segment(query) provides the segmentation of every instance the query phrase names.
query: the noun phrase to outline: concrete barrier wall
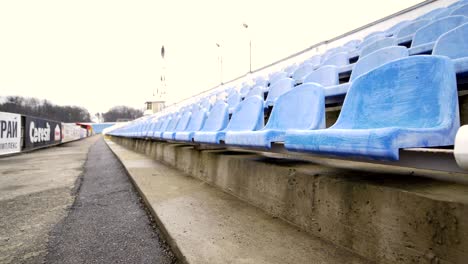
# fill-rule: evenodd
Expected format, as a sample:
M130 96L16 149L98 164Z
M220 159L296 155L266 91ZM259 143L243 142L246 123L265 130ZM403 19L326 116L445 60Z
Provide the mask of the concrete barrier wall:
M464 263L468 258L468 225L465 220L468 216L468 186L403 175L391 175L352 171L326 167L292 160L267 158L256 154L215 150L198 150L191 146L150 141L111 137L113 141L128 148L150 156L237 197L312 234L327 240L338 246L347 248L368 259L384 263Z

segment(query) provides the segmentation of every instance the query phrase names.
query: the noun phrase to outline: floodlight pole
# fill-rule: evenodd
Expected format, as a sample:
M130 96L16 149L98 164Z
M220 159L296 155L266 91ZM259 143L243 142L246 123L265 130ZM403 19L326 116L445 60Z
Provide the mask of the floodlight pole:
M250 34L249 35L249 73L252 73L252 62L251 64L252 60L252 50L251 50L252 48ZM243 22L243 26L247 31L248 29L248 24L244 23Z
M221 44L217 43L216 44L217 48L218 46L218 58L219 64L220 70L219 68L220 74L219 72L220 76L220 82L222 86L223 82L223 64L222 57Z

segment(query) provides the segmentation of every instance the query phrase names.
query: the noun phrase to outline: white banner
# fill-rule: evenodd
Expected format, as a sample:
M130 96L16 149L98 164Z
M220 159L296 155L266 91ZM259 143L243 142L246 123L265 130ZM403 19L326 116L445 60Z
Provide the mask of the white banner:
M0 155L8 154L12 153L21 152L21 115L2 112L0 112Z
M80 139L81 137L81 127L73 123L62 123L62 142L67 142Z

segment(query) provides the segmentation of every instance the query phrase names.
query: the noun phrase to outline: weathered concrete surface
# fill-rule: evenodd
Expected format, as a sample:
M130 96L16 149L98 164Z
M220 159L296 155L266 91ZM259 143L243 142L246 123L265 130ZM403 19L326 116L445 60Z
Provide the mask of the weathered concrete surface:
M328 167L314 164L282 159L268 158L256 155L236 152L206 150L201 151L186 145L117 138L111 138L116 142L163 162L260 208L272 215L283 219L314 235L318 236L350 250L371 260L382 263L465 263L468 258L468 222L464 221L468 216L468 186L399 174L362 172Z
M180 260L190 263L297 263L369 263L365 259L308 234L295 227L265 213L261 210L244 202L201 181L159 163L146 156L124 148L108 140L109 146L120 159L155 214L160 225L167 235L169 243L175 248Z
M170 264L176 261L168 245L163 242L157 228L150 220L125 170L101 138L90 149L79 191L74 203L65 219L55 226L51 233L48 245L48 253L44 263L142 263Z
M87 139L29 153L4 158L0 158L0 263L43 263L47 245L48 235L53 226L66 216L66 210L73 202L72 190L78 177L82 172L89 148L99 137L92 137Z

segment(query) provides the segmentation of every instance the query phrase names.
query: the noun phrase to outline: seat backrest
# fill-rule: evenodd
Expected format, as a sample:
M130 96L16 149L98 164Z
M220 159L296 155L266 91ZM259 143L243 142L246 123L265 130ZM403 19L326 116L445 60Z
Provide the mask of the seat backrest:
M403 20L405 21L402 21L389 28L386 30L387 36L396 36L396 35L400 29L411 23L413 21L407 20Z
M239 104L236 108L233 113L230 121L225 130L228 131L253 131L261 129L263 126L264 120L263 103L263 99L257 96L253 96L246 99Z
M351 40L345 43L343 46L350 48L352 50L356 49L361 45L359 44L363 41L356 39L352 40Z
M298 65L297 64L293 64L291 65L290 65L284 68L283 71L286 72L288 77L292 75L292 74L298 67Z
M313 65L314 68L316 68L320 65L321 61L321 56L319 55L315 55L311 57L304 62L312 65Z
M323 88L321 85L310 83L304 83L289 91L279 97L264 129L277 129L281 130L294 129L314 129L325 128L325 102Z
M466 5L462 5L454 9L450 14L452 16L462 15L463 16L468 16L468 4L464 4Z
M167 131L167 129L169 125L170 121L171 122L173 118L173 116L166 116L160 128L157 132L162 132Z
M319 68L311 73L304 79L304 83L317 83L325 87L330 86L338 85L339 83L339 75L338 68L335 66L331 65L327 65Z
M442 8L439 8L432 10L425 14L417 18L420 19L431 19L435 16L436 16L445 10L447 9L444 7L440 7Z
M151 131L151 133L155 131L159 131L159 130L163 124L164 123L164 119L163 118L159 118L155 123L151 129L150 133Z
M429 43L436 41L439 36L446 32L451 30L460 25L468 22L468 18L464 16L448 16L450 17L443 18L435 21L419 29L415 34L413 38L413 41L411 45L413 47L424 44Z
M231 108L236 107L239 102L241 101L241 97L239 93L237 91L233 91L228 97L226 101L230 109Z
M397 38L393 37L387 37L380 39L373 42L361 48L360 54L360 58L365 56L377 50L387 47L392 46L396 46L397 44Z
M468 23L466 23L440 36L435 45L433 51L432 55L441 55L446 56L452 59L468 57Z
M263 90L261 86L254 86L256 87L252 88L246 96L246 98L248 98L252 96L258 96L262 98L264 97L264 95Z
M416 20L406 25L400 29L396 35L397 38L400 38L408 36L413 34L419 29L424 26L425 26L431 22L431 20L425 19L421 20Z
M265 79L259 79L256 81L255 82L254 86L265 86L265 88L268 84L268 81Z
M322 66L326 65L330 65L339 66L337 67L345 66L349 64L349 59L348 52L339 52L333 55L332 55L322 62Z
M284 78L280 80L279 80L273 84L270 88L268 95L265 101L267 103L274 103L279 96L284 93L288 91L294 87L294 80L290 78Z
M378 40L386 37L386 33L382 32L376 32L369 34L361 43L360 47L362 48L363 47Z
M147 136L152 130L157 123L157 121L152 119L153 118L150 118L147 123L145 128L143 132L143 136Z
M410 56L409 55L407 48L402 46L394 46L392 47L387 47L376 51L366 56L359 59L356 63L353 69L350 77L350 81L354 81L358 77L388 62L406 57Z
M292 76L296 83L296 84L301 83L303 82L304 78L316 68L317 67L309 63L303 63L295 72L294 70L293 76Z
M449 8L445 8L445 10L444 10L431 18L431 20L435 21L436 20L446 17L450 16L451 14L454 10L455 9Z
M372 32L367 35L363 38L363 41L367 41L368 39L372 38L377 35L381 35L385 36L384 32L382 31L375 31L373 32Z
M269 84L271 85L277 81L283 78L287 78L288 76L288 74L287 73L283 71L278 71L280 72L276 72L270 75L269 80Z
M221 101L217 101L214 105L205 122L203 126L202 131L217 131L221 130L225 128L229 120L229 117L228 106L225 102Z
M192 113L189 111L187 111L183 113L178 122L174 130L175 131L184 131L189 123L191 119Z
M455 74L453 64L448 58L440 56L412 56L388 63L361 76L354 81L349 89L337 121L330 129L372 129L388 127L403 128L428 128L452 124L458 117L458 99Z
M199 131L203 126L207 117L206 111L202 109L199 110L193 113L187 126L185 130L186 131Z
M179 114L175 114L171 119L165 131L175 131L175 129L181 117Z
M456 8L463 5L468 4L468 1L466 0L460 0L446 7L449 8Z
M251 86L246 84L244 85L243 85L239 92L241 97L245 97L250 90L251 88Z
M203 98L200 103L200 107L206 110L206 111L210 111L211 107L211 102L210 104L209 98Z

